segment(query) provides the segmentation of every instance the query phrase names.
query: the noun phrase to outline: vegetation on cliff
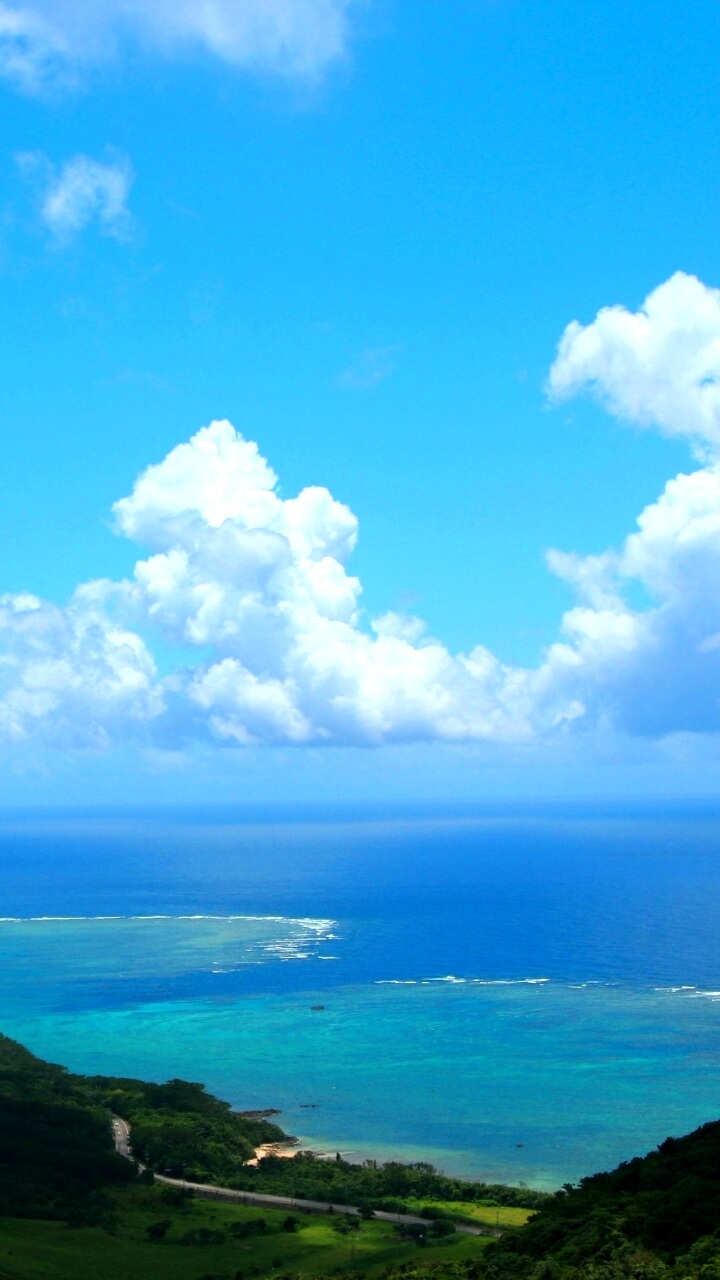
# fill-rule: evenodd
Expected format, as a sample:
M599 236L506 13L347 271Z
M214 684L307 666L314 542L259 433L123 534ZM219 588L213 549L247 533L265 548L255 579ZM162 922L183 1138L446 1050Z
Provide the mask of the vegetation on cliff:
M141 1162L157 1172L198 1182L212 1182L218 1185L233 1185L243 1163L254 1156L255 1148L263 1144L287 1141L287 1135L276 1125L264 1119L249 1117L232 1112L230 1104L209 1095L201 1084L175 1079L163 1084L148 1083L137 1080L108 1077L92 1077L87 1084L106 1107L132 1124L132 1151Z
M506 1237L491 1250L488 1263L494 1275L505 1277L549 1277L651 1275L703 1276L707 1280L720 1280L720 1121L705 1124L685 1137L665 1139L655 1151L621 1164L615 1170L583 1179L578 1186L567 1186L548 1200L521 1231Z
M132 1122L133 1143L139 1159L158 1170L219 1183L237 1173L238 1163L251 1157L258 1143L284 1140L283 1130L265 1120L235 1115L228 1104L210 1096L202 1085L176 1080L160 1085L130 1079L73 1075L61 1066L45 1062L11 1039L0 1035L0 1215L92 1221L101 1220L108 1204L102 1190L134 1181L138 1173L135 1165L115 1152L110 1120L111 1110Z
M311 1152L303 1151L290 1160L268 1154L256 1167L245 1167L237 1171L237 1179L232 1182L243 1190L293 1196L301 1198L399 1212L417 1212L416 1201L479 1202L491 1206L519 1206L535 1209L549 1199L549 1194L524 1187L464 1181L446 1176L427 1162L410 1163L366 1161L362 1164L351 1163L338 1155L333 1159L319 1158Z
M50 1217L75 1220L81 1215L96 1216L102 1211L104 1187L126 1183L135 1177L134 1167L114 1151L107 1111L93 1093L61 1067L45 1063L8 1038L0 1035L0 1216Z

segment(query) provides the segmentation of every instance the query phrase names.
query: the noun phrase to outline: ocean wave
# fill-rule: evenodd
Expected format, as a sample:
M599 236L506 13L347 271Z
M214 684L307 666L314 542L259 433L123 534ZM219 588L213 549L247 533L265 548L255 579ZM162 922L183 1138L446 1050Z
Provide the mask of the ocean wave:
M327 932L338 923L333 920L289 917L276 915L226 914L168 914L118 915L94 915L11 917L0 917L0 924L125 921L130 922L159 921L181 921L196 922L203 921L226 922L252 922L285 924L299 927L323 934L323 940L336 939L338 935Z
M653 988L656 992L660 993L664 992L670 994L676 994L686 992L697 991L695 984L685 984L678 986L660 987L660 986Z
M94 921L117 920L130 919L133 917L113 916L40 916L36 917L0 917L0 924L7 923L17 924L36 923L49 923Z
M442 983L454 985L461 985L466 983L469 980L465 978L459 978L453 975L447 975L447 976L422 979L421 982L424 985L428 985L432 983Z
M551 979L544 977L534 977L515 979L494 979L469 977L460 977L453 975L446 975L441 977L413 979L392 979L376 980L373 985L393 985L400 986L440 984L453 985L500 986L525 985L539 985L549 983Z
M250 914L188 913L177 914L155 913L151 914L1 917L0 924L7 926L6 943L24 926L32 929L37 944L67 945L67 929L79 941L92 948L106 945L109 940L132 941L134 928L148 943L152 942L170 952L190 944L196 953L191 967L215 973L230 973L249 966L315 960L331 938L339 938L333 930L338 922L329 918ZM197 951L197 942L211 954L207 958ZM123 931L105 934L102 929L107 925Z
M556 989L576 991L599 989L624 989L638 994L652 992L687 999L699 999L720 1003L720 989L705 989L693 984L651 987L643 984L622 983L616 980L590 979L572 983L546 977L530 977L511 979L464 977L446 975L441 977L402 979L384 979L375 981L374 985L404 986L465 985L476 987L501 987L524 986L541 987L550 984Z
M700 988L695 984L683 984L672 986L657 986L652 989L656 993L679 997L682 999L693 999L708 1000L712 1002L716 1002L720 1001L720 990Z
M517 979L484 979L474 978L470 980L475 984L495 986L504 985L540 985L548 983L552 980L546 977L528 977Z

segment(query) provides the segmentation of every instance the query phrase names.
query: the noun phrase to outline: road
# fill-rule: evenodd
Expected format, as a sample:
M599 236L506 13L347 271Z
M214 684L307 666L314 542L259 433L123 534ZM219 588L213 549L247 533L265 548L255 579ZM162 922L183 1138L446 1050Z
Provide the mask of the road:
M155 1173L155 1180L167 1185L188 1189L204 1198L240 1204L253 1204L277 1209L286 1208L308 1213L337 1213L349 1215L359 1215L359 1207L261 1193L242 1191L167 1177ZM118 1116L112 1116L112 1125L116 1151L127 1159L133 1158L130 1143L130 1130L128 1124ZM429 1221L419 1216L398 1214L377 1210L373 1214L373 1219L397 1224L429 1226ZM456 1230L461 1233L476 1236L501 1236L503 1231L493 1228L457 1223Z
M112 1125L116 1151L121 1155L129 1159L131 1158L130 1143L130 1134L129 1127L125 1121L119 1117L112 1115Z

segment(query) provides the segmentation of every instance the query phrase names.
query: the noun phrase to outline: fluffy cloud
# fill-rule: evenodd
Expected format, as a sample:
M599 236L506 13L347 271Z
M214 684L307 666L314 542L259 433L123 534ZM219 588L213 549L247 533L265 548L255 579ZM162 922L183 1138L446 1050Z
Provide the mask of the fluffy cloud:
M562 620L563 639L548 652L543 678L556 693L574 694L583 705L586 721L601 721L628 732L656 737L675 732L715 732L720 730L720 467L715 464L690 474L682 474L669 482L660 498L640 514L637 531L629 536L620 550L589 558L550 553L550 566L576 589L580 601ZM627 604L629 590L640 587L652 603L641 610Z
M0 737L95 745L129 738L172 749L189 742L377 745L413 741L523 743L603 729L655 738L720 731L720 459L671 480L621 546L588 557L552 551L548 566L572 588L577 600L561 621L559 637L533 670L509 667L482 646L454 655L416 619L389 614L368 623L362 612L360 583L348 570L358 531L356 517L324 488L310 487L287 499L279 495L276 477L255 444L242 438L228 422L214 422L145 471L114 510L117 532L148 548L128 580L83 583L64 610L23 595L0 600ZM689 278L675 277L651 295L638 317L604 310L590 326L571 326L563 339L550 381L566 393L592 387L611 399L616 411L684 434L707 449L715 446L710 375L715 294ZM197 655L161 678L151 655L158 642ZM664 374L666 366L677 371L677 388Z
M357 0L95 0L89 4L82 0L33 0L29 3L13 3L3 0L0 4L0 74L22 89L33 93L48 83L73 80L81 68L113 57L129 39L163 56L183 56L198 51L211 55L230 65L304 79L314 78L344 53L348 38L348 13Z
M563 639L549 651L542 672L543 682L556 692L574 693L585 709L585 722L602 721L634 733L656 736L682 731L720 731L720 344L720 292L680 272L652 292L636 314L619 307L604 308L590 325L571 324L565 331L548 382L555 396L593 392L618 416L642 426L655 425L668 435L685 436L707 464L702 469L675 477L638 518L637 527L620 549L585 558L551 551L549 566L575 589L579 602L562 620ZM646 603L640 609L627 603L640 594Z
M358 536L355 516L323 488L306 488L295 498L281 500L276 491L276 477L254 445L240 437L229 423L216 421L142 475L130 496L115 505L118 530L149 545L156 553L136 565L133 583L95 583L83 589L85 598L134 620L136 627L154 627L174 642L213 649L218 659L176 675L172 683L196 729L200 718L211 733L225 741L377 743L420 738L518 737L528 733L523 711L523 676L508 671L482 649L456 659L438 642L422 639L422 626L392 617L379 620L369 632L360 627L360 584L345 568Z
M24 597L7 597L2 618L5 735L48 734L52 740L100 742L144 725L149 738L166 746L203 738L225 743L366 744L423 739L516 741L531 734L530 675L506 668L482 647L459 657L425 635L422 623L388 614L367 630L361 625L360 584L345 568L357 537L356 517L324 488L312 487L287 500L278 496L274 474L254 444L240 437L228 422L215 422L147 470L114 511L118 532L146 543L153 554L137 563L131 581L93 581L79 587L66 611ZM197 649L198 662L161 680L155 671L144 636Z
M27 594L0 596L0 740L17 743L38 738L62 745L103 747L119 736L145 736L148 727L163 711L163 697L152 658L140 637L84 603L62 610Z
M41 153L26 153L17 157L21 168L26 175L41 177L43 187L40 208L41 220L58 243L66 243L92 222L102 233L118 239L126 239L132 229L132 219L127 203L134 176L129 160L121 155L104 162L82 154L73 157L57 171Z
M584 327L575 320L565 329L549 379L550 395L561 400L588 388L616 415L640 426L657 426L667 435L688 437L700 451L720 449L720 290L707 287L696 278L679 272L653 291L635 314L620 306L603 308L592 323Z

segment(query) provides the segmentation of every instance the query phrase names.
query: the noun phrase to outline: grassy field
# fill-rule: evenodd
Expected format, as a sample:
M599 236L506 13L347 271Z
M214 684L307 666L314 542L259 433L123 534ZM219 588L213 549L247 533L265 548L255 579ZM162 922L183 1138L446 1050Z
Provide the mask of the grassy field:
M290 1270L327 1275L343 1269L361 1270L371 1278L386 1267L410 1260L428 1262L450 1257L460 1259L474 1256L487 1245L486 1239L452 1236L448 1241L423 1247L398 1238L391 1224L370 1221L361 1223L360 1229L343 1236L336 1231L337 1216L296 1215L299 1228L293 1233L281 1229L288 1213L193 1200L185 1211L165 1204L159 1187L116 1192L117 1220L113 1233L99 1228L69 1228L60 1223L5 1219L0 1221L0 1277L5 1280L222 1280L271 1277ZM227 1237L222 1243L184 1245L178 1241L184 1233L200 1228L227 1231L232 1225L260 1217L267 1221L267 1233L246 1238ZM155 1242L148 1240L146 1227L162 1220L172 1222L165 1238Z
M530 1209L490 1205L484 1205L478 1202L448 1201L429 1199L418 1200L406 1199L409 1212L420 1213L423 1206L431 1206L439 1208L449 1215L461 1221L474 1222L492 1227L519 1227L525 1224L535 1211Z

